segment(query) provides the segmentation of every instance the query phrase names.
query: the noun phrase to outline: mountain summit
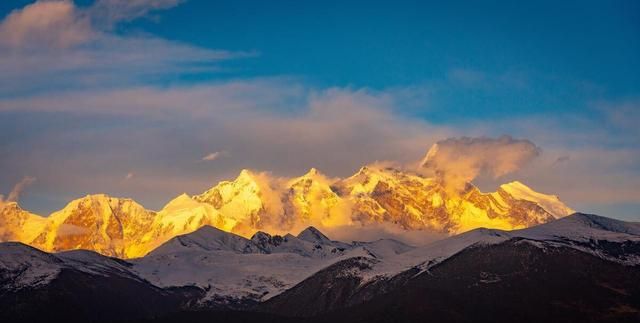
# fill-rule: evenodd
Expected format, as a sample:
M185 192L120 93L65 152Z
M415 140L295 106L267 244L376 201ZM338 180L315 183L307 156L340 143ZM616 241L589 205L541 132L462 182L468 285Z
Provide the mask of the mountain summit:
M321 232L317 229L315 227L311 226L299 233L297 237L302 240L318 244L330 244L331 240Z
M223 181L201 194L193 196L182 194L171 201L160 211L151 211L130 199L111 197L103 194L89 195L71 202L61 210L46 217L31 214L12 202L0 206L0 241L19 241L47 251L86 249L110 256L129 258L141 257L173 237L192 232L208 225L249 238L257 231L263 230L277 234L283 234L309 227L300 234L299 239L321 244L329 240L313 227L321 229L342 226L364 226L375 223L387 223L406 230L422 230L450 234L455 234L481 227L509 230L526 228L569 215L574 212L556 196L539 193L519 182L513 182L500 186L496 192L484 193L469 182L463 192L451 193L437 179L398 169L373 166L364 166L353 177L332 179L313 168L304 176L287 179L273 177L268 174L244 170L234 181Z

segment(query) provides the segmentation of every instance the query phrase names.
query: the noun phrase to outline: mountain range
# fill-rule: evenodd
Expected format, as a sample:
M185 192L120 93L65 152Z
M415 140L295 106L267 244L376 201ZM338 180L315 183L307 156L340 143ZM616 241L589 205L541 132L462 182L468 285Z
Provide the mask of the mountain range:
M243 170L235 180L221 182L201 194L190 196L182 193L158 211L149 210L132 199L111 197L103 194L88 195L70 202L64 208L45 217L24 210L15 202L3 203L0 207L0 241L17 241L48 252L56 252L80 249L91 250L103 255L126 259L142 257L172 238L209 226L250 238L257 231L265 231L280 235L312 226L322 229L341 227L360 227L372 224L388 224L403 230L420 230L451 235L482 227L510 230L525 228L558 219L575 212L554 196L536 192L520 182L512 182L500 186L496 192L484 193L468 182L464 190L452 192L439 179L400 169L371 165L363 167L355 174L346 178L329 178L313 168L301 177L287 178L274 177L269 174Z
M344 242L332 240L315 227L308 227L296 235L274 235L258 231L250 239L209 226L204 226L191 233L174 237L141 258L126 260L104 256L93 251L81 250L48 253L18 242L0 242L0 320L5 321L36 321L44 317L69 321L117 321L202 322L218 320L228 322L414 322L426 319L437 321L535 322L559 319L566 322L636 322L640 317L640 223L625 222L595 215L577 213L526 229L509 231L479 228L422 246L412 246L390 239Z

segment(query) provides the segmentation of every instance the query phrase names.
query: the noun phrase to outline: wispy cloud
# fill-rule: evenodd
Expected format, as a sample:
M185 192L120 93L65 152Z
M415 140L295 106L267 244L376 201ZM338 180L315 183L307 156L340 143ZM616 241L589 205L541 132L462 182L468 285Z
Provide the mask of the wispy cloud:
M600 129L595 124L558 115L554 117L498 120L467 125L464 130L408 117L398 113L406 104L404 100L413 96L392 91L336 88L320 89L289 79L261 79L165 88L146 87L98 91L79 91L36 97L0 100L0 110L15 114L38 112L45 118L49 115L81 116L75 127L34 129L29 137L1 148L8 152L0 163L1 167L39 176L42 190L49 186L52 192L64 184L67 190L83 193L105 191L132 195L157 207L181 191L196 193L220 180L234 177L241 168L273 171L277 175L301 175L310 167L316 167L332 176L348 175L364 164L381 159L409 163L419 160L433 143L448 137L511 134L531 140L529 156L538 156L525 169L509 168L508 172L488 172L502 177L496 180L494 176L475 178L492 184L518 179L541 191L558 194L574 208L596 201L639 203L637 166L640 162L640 152L620 141L613 142L606 129ZM464 154L499 161L510 155L513 149L484 151L479 148ZM122 165L143 169L144 173L136 172L136 181L125 185L110 178L122 179ZM194 156L214 158L216 166L214 171L203 162L194 164ZM222 147L234 153L222 158L210 147ZM544 153L536 154L536 146L544 148ZM31 147L27 154L19 146ZM507 166L515 160L503 159ZM158 185L165 180L172 185ZM575 147L574 142L586 143ZM15 139L19 135L7 134Z
M18 202L22 193L23 193L24 189L35 182L37 178L29 176L24 176L19 182L15 184L10 192L6 198L0 193L0 208L1 210L5 203L12 202Z
M201 158L202 161L213 161L223 156L228 156L228 153L225 151L215 151L217 152L213 152L206 155Z
M590 105L602 116L602 125L618 132L629 133L636 135L634 136L625 136L618 139L630 139L636 143L638 143L637 139L640 134L640 127L638 126L640 123L640 98L632 98L630 99L615 101L609 101L601 100L594 102Z
M42 182L41 189L59 189L62 184L67 191L131 193L144 201L146 197L164 203L177 192L183 191L195 193L212 185L218 180L234 177L241 168L273 171L277 175L301 175L314 166L333 176L346 175L367 163L379 160L413 161L423 155L430 144L437 139L453 135L448 128L396 115L395 109L403 105L403 99L383 91L342 89L316 89L288 79L241 81L185 87L159 88L149 87L99 91L78 91L27 98L0 99L0 112L31 115L31 121L48 115L73 116L75 126L58 128L53 125L33 130L30 136L3 148L8 150L7 158L0 161L0 166L22 171L35 170ZM134 182L125 184L121 181L124 165L137 169ZM194 156L215 161L216 167L214 171L203 162L194 164ZM158 183L164 179L176 183L172 185L146 185L151 182ZM27 157L17 145L30 147ZM225 147L224 152L210 147Z
M234 52L201 48L148 35L127 35L112 33L108 26L141 17L154 10L165 9L176 5L181 1L136 1L102 0L87 8L77 8L72 1L39 1L20 9L14 10L0 22L0 95L11 95L74 88L90 88L98 86L122 86L187 73L214 73L219 70L219 63L225 60L255 56L254 52ZM108 20L101 23L98 18ZM49 82L55 76L56 82Z
M154 11L168 9L178 5L187 0L137 0L133 1L129 0L97 0L91 7L87 9L87 13L98 26L106 27L110 27L120 22L130 21L145 16Z

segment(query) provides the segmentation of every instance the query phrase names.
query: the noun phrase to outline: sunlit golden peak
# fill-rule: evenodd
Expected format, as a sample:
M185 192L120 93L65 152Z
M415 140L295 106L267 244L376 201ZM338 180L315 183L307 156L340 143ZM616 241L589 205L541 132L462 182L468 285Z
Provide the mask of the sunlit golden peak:
M24 210L19 206L17 202L14 201L4 202L0 200L0 212L3 212L5 209L10 210L13 212L23 212Z
M81 203L84 204L88 203L93 204L103 204L120 203L140 205L131 198L115 197L109 195L104 193L97 193L95 194L89 194L81 198L71 201L66 207L71 207Z
M253 172L248 169L242 169L239 174L237 178L238 179L250 179L254 176Z
M0 208L3 207L12 207L16 208L21 209L17 202L13 201L8 201L10 202L4 202L0 203Z
M25 242L45 250L91 249L107 255L128 258L141 256L174 236L190 232L207 225L250 237L258 230L281 234L312 225L322 229L371 224L395 224L399 229L414 230L433 230L437 232L452 234L480 227L507 229L518 229L542 223L574 212L554 196L536 192L519 182L504 183L496 193L482 193L470 183L464 194L448 194L438 181L403 169L375 163L363 167L349 178L328 178L313 167L303 176L291 178L276 178L265 172L242 170L236 179L219 183L202 194L192 196L182 193L157 212L147 210L133 200L116 198L103 194L89 195L71 202L63 209L45 218L8 208L0 209L0 228L8 228L10 238Z
M345 179L347 181L352 180L358 178L365 178L371 176L373 172L374 173L378 171L377 167L372 166L368 165L360 168L355 174L350 177Z
M190 197L189 195L183 192L183 193L178 196L177 198L184 199L189 199Z
M305 177L314 177L321 173L315 168L311 167L308 172L304 175L302 176Z
M124 198L114 197L109 195L105 193L96 193L92 194L88 194L85 196L79 199L80 200L91 200L95 201L114 200L132 200L129 198Z
M526 185L518 181L512 181L512 182L501 185L499 189L519 199L530 200L534 200L549 212L557 217L565 216L573 213L576 211L562 203L557 195L546 194L535 191Z
M369 172L369 166L364 166L359 169L359 171L354 175L364 174L368 172Z
M164 208L170 207L176 205L181 205L189 202L194 200L188 195L189 194L183 193L181 194L170 201Z

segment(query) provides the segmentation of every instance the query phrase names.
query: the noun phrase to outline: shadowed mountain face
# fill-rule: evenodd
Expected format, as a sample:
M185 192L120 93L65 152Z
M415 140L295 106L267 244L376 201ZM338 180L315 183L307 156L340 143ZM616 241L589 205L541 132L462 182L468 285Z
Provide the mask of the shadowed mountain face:
M91 195L72 201L63 209L45 218L23 210L15 203L0 204L0 241L19 241L50 252L79 249L93 250L104 255L127 259L141 257L175 236L193 232L204 226L211 226L249 238L257 231L266 231L282 235L312 225L320 229L349 226L365 226L372 223L390 224L404 230L421 230L452 235L479 227L483 227L512 230L541 224L574 213L555 196L538 193L518 182L504 184L494 193L483 193L470 183L462 192L451 192L436 179L397 169L366 166L350 177L342 179L330 179L313 169L303 176L289 179L275 178L263 173L256 173L245 170L233 181L223 181L201 194L190 197L184 193L171 201L160 211L150 211L131 199L110 197L102 194Z
M129 261L106 257L90 251L75 251L50 254L19 243L0 243L0 320L5 321L37 321L44 317L74 321L127 320L203 322L221 320L228 322L313 322L339 321L362 322L416 322L427 317L436 321L534 322L556 320L575 322L636 322L640 315L640 225L593 215L576 214L540 226L514 231L479 229L419 247L408 246L393 240L348 243L333 241L316 228L310 227L298 234L281 236L259 232L249 239L211 227L204 227L191 234L175 237L145 257Z
M398 317L410 322L420 318L420 309L442 320L456 320L517 321L529 317L541 320L550 318L530 311L529 304L537 304L542 313L559 313L578 320L595 313L601 313L600 320L615 320L632 318L639 313L640 284L634 281L640 269L640 225L588 214L576 214L550 223L518 231L507 231L479 229L408 251L390 259L351 258L330 266L294 287L260 305L261 310L276 313L286 312L301 317L334 312L349 313L354 320L392 322ZM582 308L574 307L584 303L585 308L593 307L593 312L578 313ZM492 320L493 311L499 311L505 315ZM625 308L624 313L617 313L616 307ZM573 292L580 289L586 298ZM618 291L617 297L611 296L611 290ZM354 314L359 307L365 308L358 314ZM499 298L502 303L491 306ZM487 301L485 296L496 294ZM384 307L384 312L375 312Z
M33 248L17 243L2 243L0 248L0 319L4 322L22 321L27 323L46 320L61 321L88 321L101 320L105 321L154 317L183 309L192 300L202 293L200 289L187 287L163 289L153 285L138 276L132 269L132 265L122 260L105 257L89 251L76 251L58 254L48 254Z
M264 310L274 313L290 313L304 318L310 314L320 321L342 320L352 322L416 322L428 317L433 321L486 322L538 322L542 321L607 322L637 321L640 316L640 270L638 266L630 267L606 261L592 255L564 247L540 247L528 241L514 239L495 245L470 247L422 273L410 270L386 281L364 282L357 276L340 276L345 270L364 269L368 264L354 260L336 265L260 306Z

